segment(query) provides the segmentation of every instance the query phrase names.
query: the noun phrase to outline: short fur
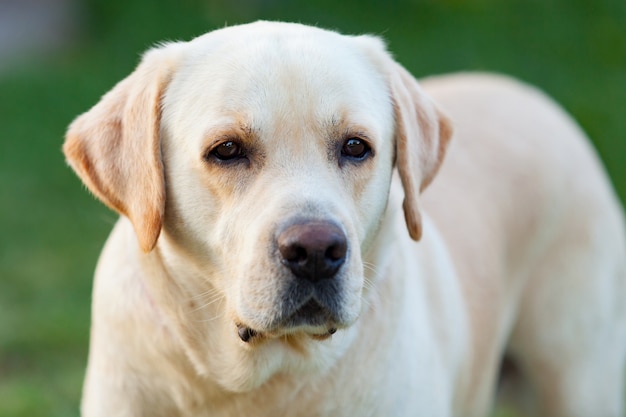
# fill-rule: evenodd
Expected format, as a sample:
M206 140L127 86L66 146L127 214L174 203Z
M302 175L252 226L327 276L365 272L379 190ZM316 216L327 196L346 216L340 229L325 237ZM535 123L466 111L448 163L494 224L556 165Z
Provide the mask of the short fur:
M64 150L70 164L93 194L121 215L100 257L94 287L91 347L82 408L83 416L393 416L458 417L487 416L495 399L499 365L506 355L518 368L517 402L530 415L557 417L622 417L623 373L626 347L626 252L622 211L600 164L583 133L559 107L535 89L501 76L461 74L423 80L420 84L387 53L381 40L370 36L353 37L297 24L259 22L215 31L187 43L164 44L148 52L137 69L69 127ZM345 261L335 276L309 290L282 262L275 238L286 226L314 221L338 225L349 242ZM368 143L372 151L361 159L348 158L341 148L352 137ZM233 164L215 158L215 147L230 141L244 150ZM324 315L302 312L311 299L323 307Z

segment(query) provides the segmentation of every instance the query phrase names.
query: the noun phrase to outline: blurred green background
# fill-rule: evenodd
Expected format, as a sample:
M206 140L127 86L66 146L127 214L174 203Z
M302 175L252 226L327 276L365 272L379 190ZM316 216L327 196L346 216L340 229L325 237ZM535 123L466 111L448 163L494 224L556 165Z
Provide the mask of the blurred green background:
M186 40L221 26L261 19L277 19L309 23L350 33L372 33L384 36L397 59L418 76L462 70L481 70L508 73L538 86L558 100L575 117L592 138L621 197L626 200L626 6L625 0L347 0L290 1L286 0L190 0L168 1L134 0L61 0L67 13L59 26L60 40L35 48L20 48L20 36L0 30L0 416L77 416L81 386L88 346L91 280L98 253L116 216L92 198L66 166L60 150L65 128L74 116L88 109L99 97L134 68L141 52L159 40ZM0 3L0 28L13 2L44 16L54 10L54 0L5 0ZM29 53L1 56L3 44Z

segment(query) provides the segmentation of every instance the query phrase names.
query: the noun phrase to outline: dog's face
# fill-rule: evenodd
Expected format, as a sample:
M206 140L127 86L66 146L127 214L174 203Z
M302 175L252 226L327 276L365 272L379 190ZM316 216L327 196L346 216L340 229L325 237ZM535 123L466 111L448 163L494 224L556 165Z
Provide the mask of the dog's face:
M110 206L131 219L143 250L149 252L157 244L170 273L190 293L208 291L205 300L198 294L196 309L205 309L233 336L219 339L231 349L266 349L273 342L295 338L318 344L338 330L352 326L360 315L365 284L363 258L374 242L386 205L395 157L406 195L404 209L411 237L419 238L420 227L417 197L437 170L450 134L446 119L439 113L410 76L389 58L379 40L369 37L350 37L301 25L261 23L218 30L185 44L171 44L150 52L138 69L71 126L65 148L69 161L92 191ZM228 388L240 389L233 381Z
M285 39L283 34L270 33L260 37L254 31L219 41L210 36L198 39L194 54L179 66L163 99L162 141L167 189L164 233L192 252L217 289L225 295L225 309L244 336L265 337L301 332L320 337L354 323L360 311L363 282L362 254L373 236L385 207L392 168L394 123L392 103L383 77L356 45L333 33L320 31L315 42L297 32ZM319 43L320 35L329 39Z

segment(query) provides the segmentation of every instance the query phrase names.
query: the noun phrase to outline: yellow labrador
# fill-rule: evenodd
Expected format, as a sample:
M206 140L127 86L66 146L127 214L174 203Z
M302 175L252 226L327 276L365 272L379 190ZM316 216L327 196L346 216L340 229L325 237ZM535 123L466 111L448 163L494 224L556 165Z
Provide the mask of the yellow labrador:
M596 156L578 127L558 106L534 89L503 77L463 74L425 80L420 84L389 56L379 38L345 35L296 24L260 22L213 31L190 42L165 44L149 51L135 71L69 127L64 150L71 167L98 198L122 215L104 249L96 271L90 355L82 406L83 416L381 416L467 417L488 415L496 395L500 365L506 356L515 365L518 391L530 413L552 417L622 417L623 372L626 349L626 252L622 211Z

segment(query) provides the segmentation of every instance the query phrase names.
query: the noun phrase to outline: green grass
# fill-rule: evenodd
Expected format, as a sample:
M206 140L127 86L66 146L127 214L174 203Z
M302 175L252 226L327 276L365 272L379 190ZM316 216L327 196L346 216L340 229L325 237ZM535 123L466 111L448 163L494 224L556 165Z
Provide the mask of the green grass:
M74 116L90 108L114 83L132 70L141 52L156 41L186 39L221 26L263 18L299 21L348 32L383 34L398 60L418 76L461 70L502 71L537 85L561 102L591 136L623 201L626 197L626 37L626 3L622 0L553 0L502 1L494 0L391 0L292 2L281 0L194 1L92 0L85 2L84 31L71 50L45 62L37 62L0 77L0 416L78 416L78 403L88 344L91 278L99 250L116 216L95 201L65 165L60 150L65 129Z

